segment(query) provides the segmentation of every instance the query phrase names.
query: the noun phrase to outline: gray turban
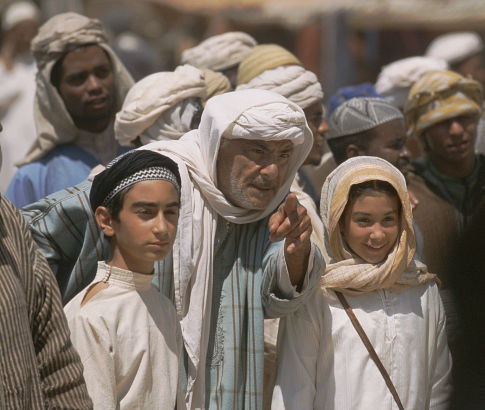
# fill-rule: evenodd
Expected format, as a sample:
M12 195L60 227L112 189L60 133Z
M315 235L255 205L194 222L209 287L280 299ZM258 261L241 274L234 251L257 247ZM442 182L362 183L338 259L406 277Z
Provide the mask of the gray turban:
M348 100L341 104L332 114L329 121L329 132L326 139L332 139L351 135L372 129L380 125L396 119L404 120L403 114L395 107L382 98L364 98L361 97Z

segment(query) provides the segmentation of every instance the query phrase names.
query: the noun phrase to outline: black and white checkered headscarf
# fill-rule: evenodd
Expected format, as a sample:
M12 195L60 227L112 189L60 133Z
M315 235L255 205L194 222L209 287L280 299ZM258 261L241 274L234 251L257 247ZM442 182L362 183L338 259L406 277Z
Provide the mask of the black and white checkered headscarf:
M105 170L95 177L90 192L90 203L94 212L98 206L107 206L113 199L116 195L126 188L142 181L151 180L164 180L173 184L179 193L180 191L181 182L177 164L169 158L159 153L146 150L134 150L117 158L110 163Z

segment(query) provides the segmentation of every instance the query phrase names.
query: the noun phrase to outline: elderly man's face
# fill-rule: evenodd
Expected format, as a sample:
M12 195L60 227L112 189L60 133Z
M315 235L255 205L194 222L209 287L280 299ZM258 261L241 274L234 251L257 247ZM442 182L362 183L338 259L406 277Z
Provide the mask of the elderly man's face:
M426 147L429 157L432 162L441 162L451 164L460 165L463 161L467 161L474 156L474 146L478 121L478 115L462 115L441 122L433 125L424 131L424 135Z
M270 141L237 139L233 140L222 139L217 160L217 175L218 187L225 196L228 201L237 206L248 209L265 209L274 197L283 183L288 170L289 162L293 149L293 144L289 141Z
M107 54L100 46L92 45L75 50L67 54L63 59L58 89L66 107L74 122L78 128L93 132L100 132L104 130L111 120L114 113L115 90L113 68L110 60Z
M304 163L304 165L319 165L323 152L323 146L325 139L325 134L329 128L323 117L324 113L322 103L316 102L304 110L305 116L310 129L311 129L313 136L313 146Z

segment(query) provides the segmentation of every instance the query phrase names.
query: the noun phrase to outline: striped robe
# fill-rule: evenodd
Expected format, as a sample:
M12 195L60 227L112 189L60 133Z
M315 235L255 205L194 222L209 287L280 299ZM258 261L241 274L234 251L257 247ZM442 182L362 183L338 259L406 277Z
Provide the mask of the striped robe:
M71 343L66 319L63 310L57 285L45 259L38 250L20 213L8 200L0 196L0 329L0 408L5 409L87 409L92 408L83 377L83 369L78 355Z
M278 292L276 275L278 262L282 257L282 242L269 242L268 217L256 222L241 225L230 223L219 216L215 240L211 324L205 376L206 380L206 403L193 403L193 408L228 409L261 409L263 396L263 317L278 317L293 312L304 302L317 282L323 269L320 251L313 245L314 258L305 291L295 298L288 299ZM25 208L23 212L38 243L57 276L66 303L93 279L98 261L109 257L109 246L100 233L89 207L89 197L90 181L85 181L77 186L61 191ZM154 267L160 274L156 280L162 292L173 299L174 292L171 255Z

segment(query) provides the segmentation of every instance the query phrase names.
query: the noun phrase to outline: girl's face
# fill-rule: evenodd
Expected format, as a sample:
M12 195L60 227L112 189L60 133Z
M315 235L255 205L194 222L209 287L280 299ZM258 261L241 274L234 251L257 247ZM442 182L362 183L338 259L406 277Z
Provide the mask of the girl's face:
M396 242L400 228L399 209L397 197L381 192L374 192L363 194L354 199L352 203L348 206L341 220L341 231L346 242L353 252L367 262L374 264L384 261Z

